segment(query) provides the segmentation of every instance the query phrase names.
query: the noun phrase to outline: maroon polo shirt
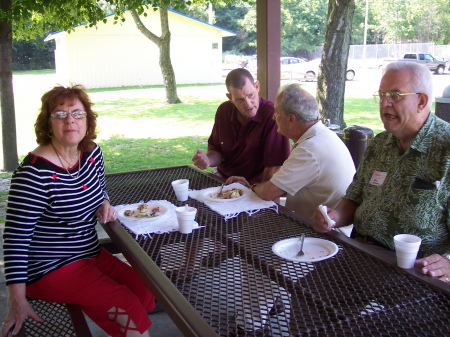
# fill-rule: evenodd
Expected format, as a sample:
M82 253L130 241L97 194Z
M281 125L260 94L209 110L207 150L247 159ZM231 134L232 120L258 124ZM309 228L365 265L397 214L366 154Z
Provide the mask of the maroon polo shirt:
M220 174L227 178L232 175L245 177L251 184L261 182L263 171L265 167L281 166L288 157L290 153L289 139L277 133L277 127L276 123L273 119L274 109L274 103L260 97L258 110L256 114L250 121L243 126L238 120L239 111L231 101L224 102L219 107L216 113L213 129L208 141L208 150L215 150L222 154L224 159L217 169Z

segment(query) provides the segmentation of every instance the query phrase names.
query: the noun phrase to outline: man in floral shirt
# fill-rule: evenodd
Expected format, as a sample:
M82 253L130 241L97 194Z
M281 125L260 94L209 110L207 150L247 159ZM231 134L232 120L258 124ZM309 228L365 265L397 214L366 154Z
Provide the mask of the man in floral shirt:
M396 234L405 233L417 235L423 239L415 266L422 268L422 273L437 277L446 282L450 282L450 219L449 215L450 193L450 125L430 113L432 102L432 77L428 69L415 63L403 62L390 63L381 81L380 88L375 97L380 103L380 116L386 130L375 137L365 152L360 166L355 177L346 194L335 210L329 210L328 216L337 222L334 228L354 224L352 238L362 237L367 240L394 250L393 238ZM315 211L313 227L321 233L330 230L319 211Z

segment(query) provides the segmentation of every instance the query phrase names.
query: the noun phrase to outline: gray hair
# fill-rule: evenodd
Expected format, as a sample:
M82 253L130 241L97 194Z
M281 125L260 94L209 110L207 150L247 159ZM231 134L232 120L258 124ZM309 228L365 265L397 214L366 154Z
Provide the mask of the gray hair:
M430 70L426 67L415 62L403 61L399 62L393 62L387 65L385 69L385 74L389 71L408 71L412 76L412 89L414 92L425 93L428 97L428 105L430 109L434 98L433 95L433 83L432 76Z
M319 109L318 104L316 100L310 93L305 90L298 84L293 83L282 87L279 94L277 99L279 107L285 116L292 114L296 116L297 120L301 122L313 122L319 120Z

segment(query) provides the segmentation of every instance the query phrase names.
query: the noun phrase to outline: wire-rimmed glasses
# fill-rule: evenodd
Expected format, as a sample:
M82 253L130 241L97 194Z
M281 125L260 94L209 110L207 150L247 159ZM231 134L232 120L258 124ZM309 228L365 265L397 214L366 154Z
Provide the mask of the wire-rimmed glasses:
M374 99L377 104L380 104L383 98L385 98L390 104L396 103L401 100L403 96L413 95L417 95L422 93L404 93L389 91L378 91L374 93Z

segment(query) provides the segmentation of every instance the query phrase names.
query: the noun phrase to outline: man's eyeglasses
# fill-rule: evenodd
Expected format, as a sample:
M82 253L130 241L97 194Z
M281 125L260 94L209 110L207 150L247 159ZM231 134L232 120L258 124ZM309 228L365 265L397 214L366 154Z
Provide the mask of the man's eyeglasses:
M384 98L390 103L396 103L401 100L403 96L413 95L417 95L422 93L409 93L391 92L387 92L379 91L374 93L374 99L376 103L380 104L383 98Z
M56 119L65 119L68 115L69 113L65 111L56 111L52 113L51 112L51 117L55 118ZM85 118L87 114L85 111L81 110L77 110L70 113L71 116L75 119L80 119Z

